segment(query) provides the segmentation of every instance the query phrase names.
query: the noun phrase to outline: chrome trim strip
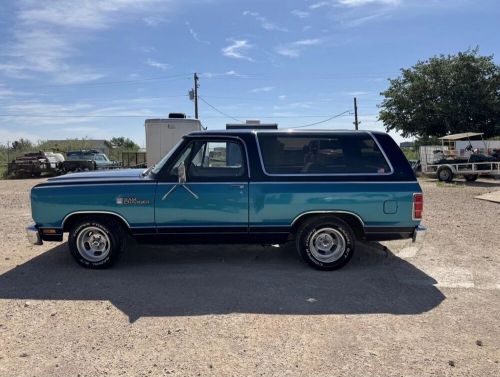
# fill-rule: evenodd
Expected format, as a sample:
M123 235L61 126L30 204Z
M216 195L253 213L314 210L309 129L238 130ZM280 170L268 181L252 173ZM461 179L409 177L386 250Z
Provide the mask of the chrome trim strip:
M391 171L387 173L330 173L308 174L272 174L266 171L259 142L258 135L261 132L257 130L253 131L261 164L261 168L265 175L269 176L286 177L297 177L301 176L305 177L310 176L314 176L318 177L325 176L385 176L392 175L394 171L393 167L384 151L376 139L371 132L367 131L356 131L358 132L368 134L372 138L379 148L383 155ZM324 133L329 133L334 134L338 132L343 133L339 131L324 131ZM342 131L345 133L354 131ZM321 131L315 131L319 133Z
M299 219L305 215L312 214L327 214L331 213L334 214L336 213L353 215L354 216L360 221L363 227L365 227L365 224L361 217L357 214L352 212L339 210L327 210L325 211L307 211L300 214L292 221L291 226L293 226Z
M248 185L248 181L243 181L239 182L186 182L190 185L202 185L200 184L207 185ZM158 182L158 185L168 185L170 184L175 185L179 184L176 182Z
M182 225L175 225L157 226L158 229L180 228L187 228L185 227L194 228L223 228L229 228L236 227L240 228L243 227L247 227L249 226L245 223L246 224L236 225L228 225L224 224L212 225L192 225L188 224Z
M253 181L249 184L413 184L418 183L418 181Z
M67 184L48 184L41 186L35 186L34 188L38 189L49 188L71 187L79 187L86 186L84 187L95 186L106 186L115 185L113 186L122 185L133 185L142 184L146 182L139 181L138 182L122 183L118 182L112 183L114 182L108 182L104 183L98 182L92 182L84 184L83 183L79 184L80 183L74 184L69 183ZM155 184L153 183L147 183L150 184Z
M61 228L64 228L64 225L67 219L72 216L78 214L102 214L113 215L118 217L125 222L125 223L130 230L131 227L128 221L121 215L115 212L107 211L76 211L68 214L64 217L63 222L62 220Z

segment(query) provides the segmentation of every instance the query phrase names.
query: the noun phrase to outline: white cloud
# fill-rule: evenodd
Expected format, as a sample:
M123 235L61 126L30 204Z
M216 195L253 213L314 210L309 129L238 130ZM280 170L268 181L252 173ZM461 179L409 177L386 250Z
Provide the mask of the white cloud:
M249 10L243 12L244 17L245 16L249 16L253 17L258 21L259 21L262 28L268 31L280 31L284 32L288 31L287 29L276 24L270 21L265 17L260 15L258 12L247 11Z
M298 58L300 56L300 52L299 49L287 47L285 46L278 46L275 48L275 52L283 56L294 58Z
M311 109L315 107L315 103L313 102L306 101L302 102L294 102L282 105L277 105L273 106L274 111L275 110L280 110L301 109Z
M348 92L343 93L348 96L361 96L369 94L369 92L363 91L352 91Z
M273 86L264 86L266 87L261 87L252 89L250 92L252 93L256 93L269 92L275 89L275 87Z
M102 29L109 28L116 19L126 17L132 14L147 12L151 11L152 6L156 13L160 4L165 1L159 0L90 0L82 1L64 0L60 1L50 0L45 1L24 1L27 7L21 10L18 16L20 20L29 23L42 23L73 28L94 29Z
M306 18L310 16L310 14L309 12L296 9L295 9L290 12L290 13L295 16L299 18Z
M247 51L253 47L247 40L243 40L229 39L233 43L221 49L221 51L224 56L236 59L251 61L255 61L252 58L244 54L245 51Z
M200 74L201 77L204 77L209 79L217 77L229 76L238 77L245 77L247 76L238 73L234 70L230 70L223 73L219 73L205 72Z
M287 96L285 95L280 95L279 94L278 99L282 101L285 100L286 100Z
M317 38L315 39L308 39L300 40L293 42L293 45L298 46L309 46L318 45L322 43L323 42L319 39Z
M401 2L401 0L338 0L338 4L350 7L354 7L368 5L372 4L391 5L399 5Z
M189 32L195 41L197 41L197 42L209 45L211 44L210 42L199 38L198 34L191 26L190 22L186 21L185 24L188 28Z
M5 97L9 97L14 95L15 93L11 90L7 89L3 86L0 83L0 98Z
M308 39L298 40L290 43L279 45L275 48L275 52L283 56L294 58L298 58L301 54L304 49L308 47L322 44L324 40L317 38L312 39Z
M147 16L149 17L144 17L143 20L146 24L148 26L153 27L157 26L162 23L166 21L166 18L157 16Z
M369 5L388 5L393 6L401 4L401 0L331 0L329 1L321 1L314 3L309 6L309 9L313 10L318 9L325 7L334 6L357 7Z
M159 0L88 0L84 1L62 0L48 0L44 1L20 0L17 4L17 22L11 30L12 40L1 45L2 55L7 58L0 64L0 72L12 77L21 78L28 78L42 74L47 76L57 83L75 83L95 80L105 76L89 67L75 62L80 54L78 46L83 39L88 40L88 33L112 27L116 23L125 21L136 17L140 18L149 14L157 20L160 9L164 8L165 1Z
M325 1L321 1L310 5L309 8L312 9L312 10L321 8L327 6L331 5L331 2Z
M152 59L149 59L145 62L150 66L164 71L171 68L171 65L167 63L164 63L156 61Z

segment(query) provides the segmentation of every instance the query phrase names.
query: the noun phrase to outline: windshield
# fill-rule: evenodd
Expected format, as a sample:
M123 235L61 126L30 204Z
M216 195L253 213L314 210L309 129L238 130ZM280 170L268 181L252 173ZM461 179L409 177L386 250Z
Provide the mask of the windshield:
M146 175L146 174L151 173L155 175L158 174L164 165L169 159L174 152L179 146L182 143L183 139L182 139L172 148L171 148L169 152L157 163L151 167L146 170L143 174Z

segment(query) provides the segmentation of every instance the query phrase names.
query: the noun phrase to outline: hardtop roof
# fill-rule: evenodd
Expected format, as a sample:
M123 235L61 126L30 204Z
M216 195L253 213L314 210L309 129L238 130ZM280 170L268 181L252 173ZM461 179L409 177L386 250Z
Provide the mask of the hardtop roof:
M269 133L292 134L297 134L320 133L366 133L383 134L385 133L380 131L364 130L359 130L337 129L334 130L330 129L292 129L294 128L286 129L263 129L244 128L240 129L225 129L211 130L193 131L185 136L194 135L201 135L212 134L216 135L227 134L238 134L261 133Z

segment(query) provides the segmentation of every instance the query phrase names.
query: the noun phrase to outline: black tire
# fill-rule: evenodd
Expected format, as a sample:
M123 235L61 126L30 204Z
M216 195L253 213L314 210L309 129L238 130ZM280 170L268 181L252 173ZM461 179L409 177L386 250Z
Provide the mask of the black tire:
M116 220L112 218L89 217L77 221L72 227L69 234L68 243L71 254L76 261L83 267L94 269L102 269L107 268L114 264L119 257L125 245L126 235L122 225ZM101 251L101 255L91 250L85 251L86 247L82 245L84 238L90 234L92 238L92 229L95 229L95 234L103 237L103 242L108 247L103 247L106 251ZM92 260L89 255L93 253L94 257ZM90 248L90 241L85 244ZM104 252L106 255L100 258Z
M445 166L442 166L438 168L437 173L438 180L442 182L446 182L448 183L452 182L453 178L453 173L451 169L449 167Z
M352 257L355 249L355 236L350 226L339 218L331 216L322 216L313 218L304 222L299 228L296 237L296 247L298 252L302 259L312 267L319 270L336 270L346 265ZM323 253L315 248L315 240L321 237L325 237L325 234L329 235L331 239L336 238L339 249L333 253L330 251L326 252L332 254L332 258L327 260L327 254L323 255ZM345 246L341 248L342 242Z
M473 182L477 180L478 178L478 174L474 174L470 175L465 175L464 177L467 182Z

